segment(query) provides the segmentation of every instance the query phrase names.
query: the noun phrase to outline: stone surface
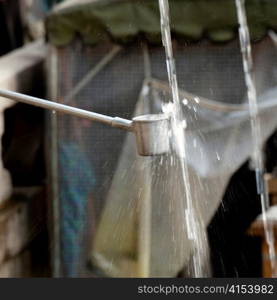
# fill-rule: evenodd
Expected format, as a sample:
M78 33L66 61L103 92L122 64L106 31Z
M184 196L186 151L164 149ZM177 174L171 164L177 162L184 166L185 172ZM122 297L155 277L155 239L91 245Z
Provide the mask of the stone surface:
M28 239L28 210L27 203L12 203L6 208L1 211L0 212L0 262L2 262L7 258L12 257L16 255L27 245Z
M0 267L0 278L17 278L30 277L31 275L31 259L30 252L28 251L24 251L23 253L19 255L4 262Z
M45 218L44 206L42 201L44 196L43 189L38 187L39 188L27 188L27 192L20 191L20 193L10 199L0 211L0 266L5 261L18 255L30 242L40 231L43 221ZM30 191L29 195L26 193Z

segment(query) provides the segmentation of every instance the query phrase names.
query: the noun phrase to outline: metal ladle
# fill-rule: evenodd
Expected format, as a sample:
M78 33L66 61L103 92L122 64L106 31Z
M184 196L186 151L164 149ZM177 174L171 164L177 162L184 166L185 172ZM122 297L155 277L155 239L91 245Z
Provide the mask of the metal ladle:
M129 131L131 131L135 134L138 154L142 156L150 156L163 154L168 152L170 147L168 131L169 133L169 118L164 114L150 114L136 117L131 120L129 120L117 117L112 117L101 114L80 109L70 106L61 104L11 91L0 89L0 96L6 98L19 102L32 105L46 109L88 119L92 121L100 122L110 126L120 128Z

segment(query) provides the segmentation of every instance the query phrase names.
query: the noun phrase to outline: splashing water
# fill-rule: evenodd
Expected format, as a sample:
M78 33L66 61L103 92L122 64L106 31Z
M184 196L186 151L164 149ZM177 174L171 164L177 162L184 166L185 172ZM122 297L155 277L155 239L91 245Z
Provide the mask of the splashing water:
M195 205L193 204L187 164L185 163L186 159L186 144L185 133L186 123L182 115L182 103L179 98L178 84L171 37L169 14L169 7L168 0L159 0L160 13L161 17L161 25L162 39L166 55L166 62L169 82L172 95L172 103L163 108L171 115L171 126L173 143L175 146L175 150L181 166L181 174L184 185L184 197L179 201L184 201L185 211L185 216L186 220L188 237L191 241L193 250L192 257L192 264L190 267L190 275L193 277L204 277L208 275L207 265L208 255L206 230L200 215L196 213Z
M268 221L266 214L266 212L269 207L269 201L267 192L264 181L264 170L261 133L261 126L258 112L257 93L255 84L251 48L250 36L247 21L245 7L245 0L236 0L237 15L240 27L239 28L240 43L243 61L243 66L248 98L251 123L251 128L253 143L253 162L255 169L256 175L257 191L260 197L262 209L262 215L266 239L269 251L269 256L271 263L271 267L276 276L277 269L274 242L274 233L273 226Z

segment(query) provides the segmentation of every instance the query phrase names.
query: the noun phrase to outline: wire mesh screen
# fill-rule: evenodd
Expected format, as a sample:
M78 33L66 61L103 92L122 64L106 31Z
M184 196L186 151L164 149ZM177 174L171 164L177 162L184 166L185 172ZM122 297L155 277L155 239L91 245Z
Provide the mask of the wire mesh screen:
M61 261L63 275L71 277L78 276L137 276L138 239L136 232L137 226L137 205L134 201L138 194L141 181L147 186L145 168L141 172L143 179L139 179L134 174L138 173L134 166L138 158L132 139L124 131L73 117L59 115L57 124L58 138L58 169L59 197ZM85 45L78 37L69 46L57 48L58 70L58 102L108 115L130 119L135 115L162 109L159 104L170 100L169 86L156 84L167 79L164 51L162 47L150 46L146 47L142 42L122 47L107 43L93 47ZM201 98L211 99L212 107L222 104L234 105L245 102L245 88L239 44L236 40L227 44L214 45L206 41L190 45L174 44L178 77L180 88L185 91L182 99L188 97L187 92ZM202 124L194 128L197 137L202 137L202 150L210 163L208 169L212 168L213 179L209 182L209 169L201 173L203 165L198 167L196 157L187 162L193 170L192 180L195 185L204 185L203 191L198 193L198 201L202 202L202 215L210 207L204 218L207 223L218 206L229 178L250 153L238 160L236 165L224 173L219 158L210 158L208 145L214 136L219 144L226 141L220 140L225 135L215 130L210 136L205 135L205 130L226 117L226 121L230 126L230 120L235 124L234 116L223 110L218 117L211 108L194 110L183 114L188 119L193 116L193 124ZM169 227L168 222L182 222L180 216L164 213L170 209L161 205L153 208L152 228L160 227L154 238L156 247L152 249L151 257L155 257L150 276L176 276L181 269L185 268L190 256L190 247L186 239L180 242L180 236L186 234L182 230L174 237L174 226ZM254 46L255 65L257 65L258 91L259 95L276 87L276 51L268 38ZM115 228L119 219L124 219L121 232L115 238ZM222 181L214 194L211 184L215 184L219 173ZM276 125L274 120L264 136L264 140L274 129ZM175 253L185 253L178 256L178 262L173 263ZM154 85L144 82L150 77L154 79ZM228 126L230 132L237 131L239 127ZM161 199L161 191L156 192L156 199ZM206 116L207 120L201 119L201 113ZM109 219L110 213L118 217ZM170 229L162 233L162 228ZM190 144L193 153L193 140ZM99 239L103 242L99 248ZM172 267L158 267L169 265ZM241 139L247 139L246 135ZM104 244L106 249L101 248Z

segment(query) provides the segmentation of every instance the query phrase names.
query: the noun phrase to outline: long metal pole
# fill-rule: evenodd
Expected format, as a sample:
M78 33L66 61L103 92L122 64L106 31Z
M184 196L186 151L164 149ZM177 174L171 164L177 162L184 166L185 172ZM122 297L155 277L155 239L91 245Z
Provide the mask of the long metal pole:
M6 90L0 89L0 97L3 97L19 102L32 105L46 109L71 115L88 119L93 121L100 122L113 127L116 127L131 131L132 129L132 121L125 119L117 117L112 117L89 111L62 104L42 99L22 94Z

